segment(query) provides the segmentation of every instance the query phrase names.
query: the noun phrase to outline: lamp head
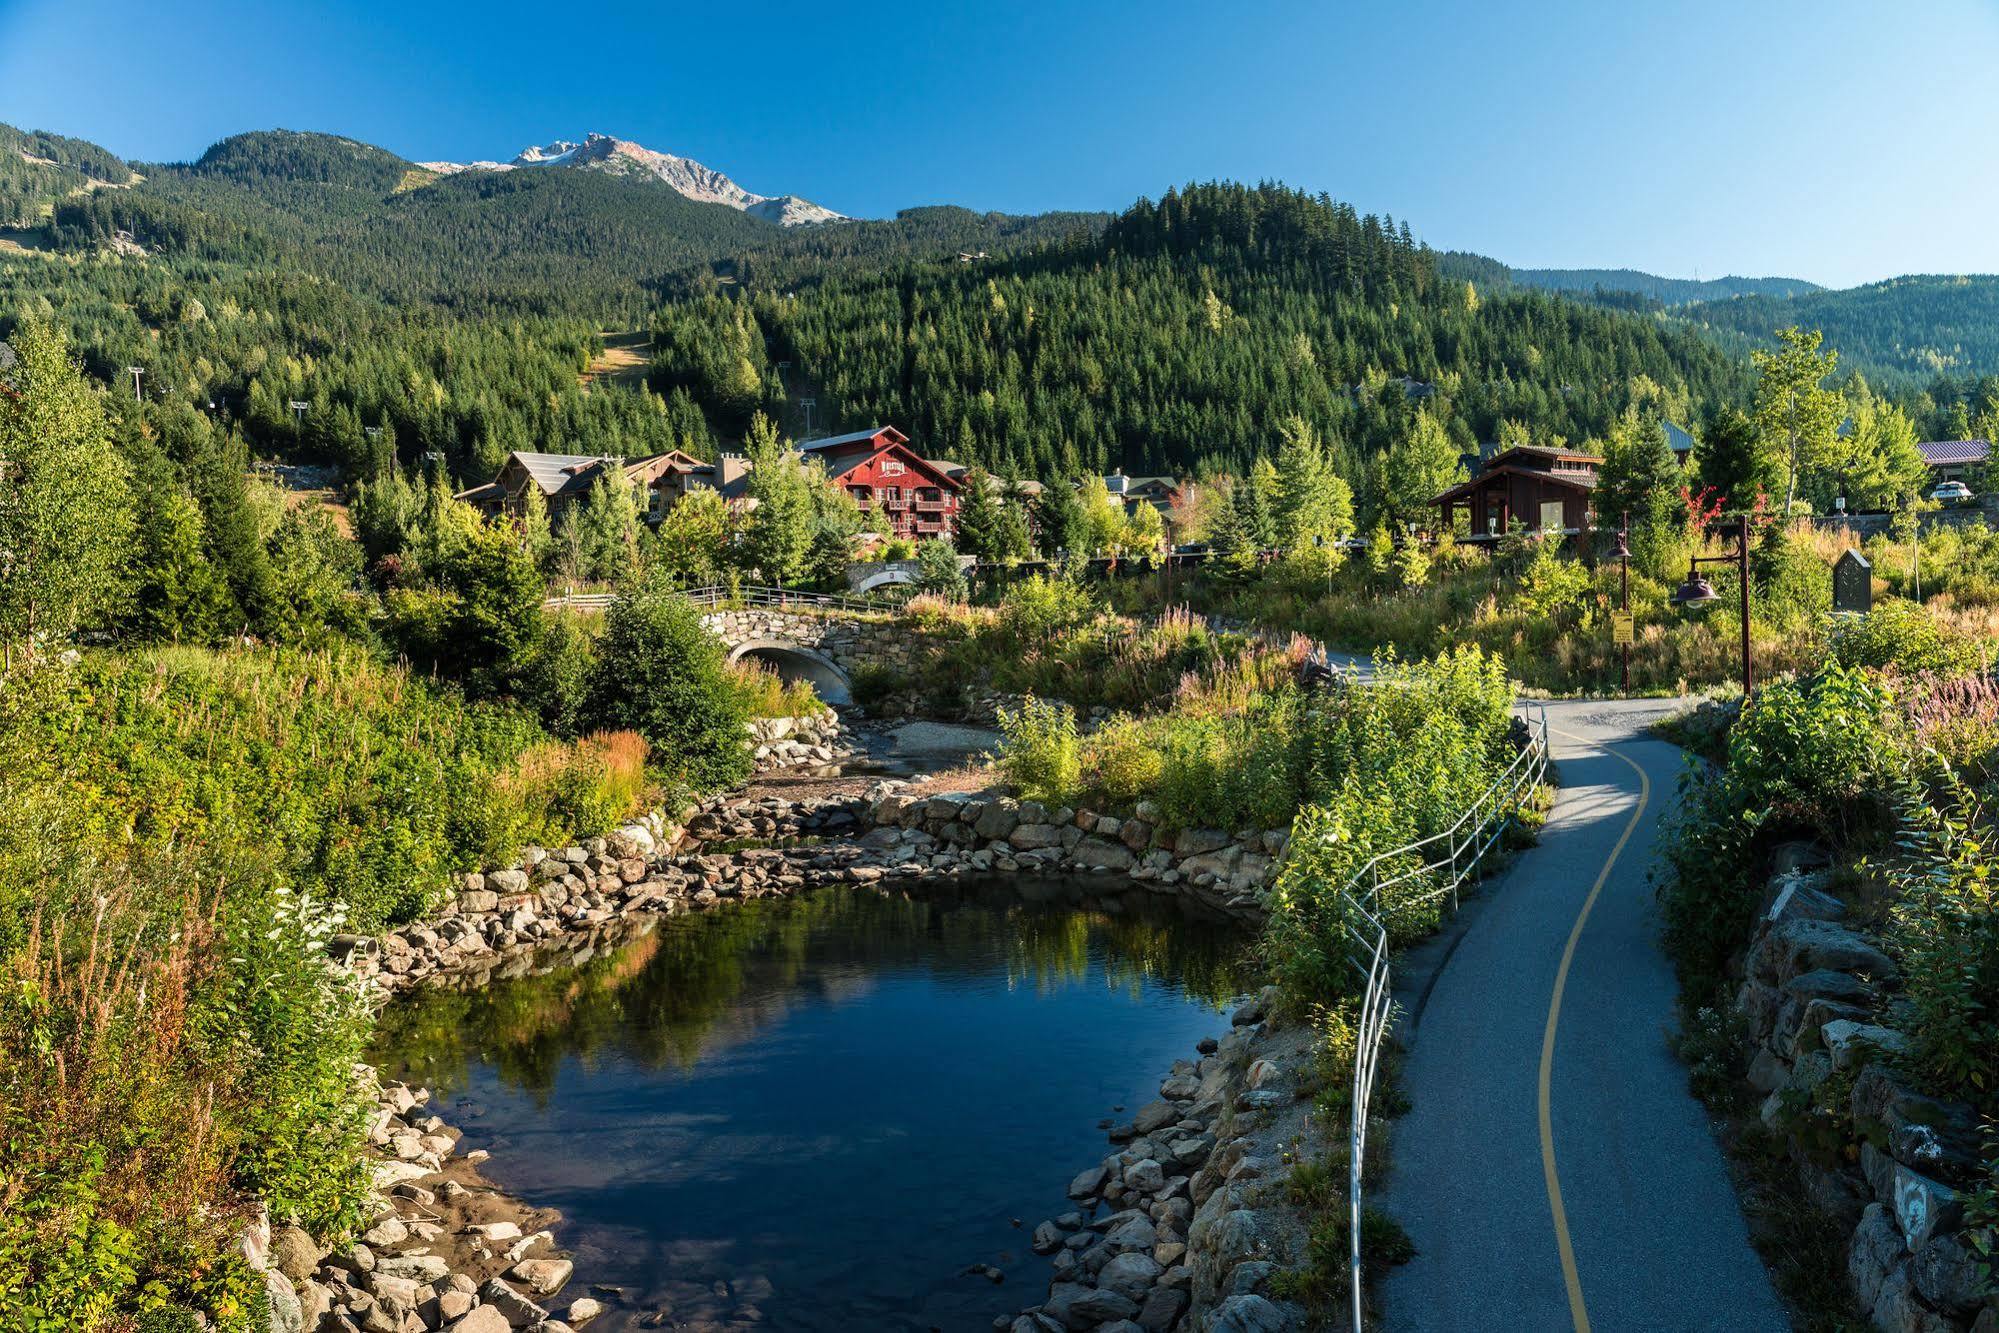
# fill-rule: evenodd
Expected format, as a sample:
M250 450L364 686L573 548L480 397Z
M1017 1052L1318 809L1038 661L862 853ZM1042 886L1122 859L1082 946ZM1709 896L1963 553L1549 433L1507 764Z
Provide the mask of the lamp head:
M1686 609L1698 609L1718 600L1718 595L1708 580L1690 571L1688 578L1679 585L1670 596L1671 603Z

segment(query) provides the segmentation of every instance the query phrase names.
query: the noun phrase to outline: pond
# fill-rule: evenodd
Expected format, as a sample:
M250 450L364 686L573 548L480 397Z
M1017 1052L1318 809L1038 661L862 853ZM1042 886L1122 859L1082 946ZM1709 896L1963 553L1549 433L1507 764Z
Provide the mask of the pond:
M1100 901L1083 884L1045 879L925 888L907 896L874 888L830 889L694 915L642 919L641 930L577 963L471 990L425 989L385 1011L379 1046L383 1071L433 1088L440 1114L493 1155L486 1174L532 1204L562 1210L557 1242L576 1252L576 1283L554 1305L602 1284L623 1289L593 1328L985 1330L995 1315L1042 1299L1049 1269L1026 1245L1034 1223L1067 1209L1066 1181L1107 1152L1100 1121L1152 1099L1173 1061L1228 1029L1223 1007L1248 985L1234 928L1183 916L1139 891ZM995 1266L1005 1283L964 1271L975 1263Z

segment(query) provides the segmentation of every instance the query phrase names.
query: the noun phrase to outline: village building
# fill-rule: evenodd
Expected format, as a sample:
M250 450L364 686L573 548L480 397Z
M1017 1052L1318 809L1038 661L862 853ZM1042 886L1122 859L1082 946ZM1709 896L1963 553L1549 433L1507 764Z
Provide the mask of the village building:
M1933 483L1952 481L1968 482L1973 469L1983 466L1989 459L1992 447L1987 440L1968 440L1925 442L1919 443L1917 447L1931 473Z
M1119 469L1101 478L1110 497L1122 503L1127 511L1142 503L1150 503L1165 516L1185 502L1191 489L1191 483L1184 485L1171 476L1128 476Z
M1602 458L1574 450L1515 445L1488 458L1475 475L1434 498L1440 512L1441 531L1453 531L1456 512L1462 508L1469 516L1469 540L1496 541L1517 521L1525 531L1538 534L1579 532L1586 527Z
M676 450L635 460L604 456L585 456L512 451L492 481L457 493L456 498L475 507L488 517L504 512L518 512L526 488L532 484L542 494L551 522L570 504L586 497L597 480L617 469L646 495L641 514L650 522L658 522L671 502L660 483L681 468L704 466L691 456Z
M724 453L714 462L703 462L684 455L660 477L656 485L662 515L686 495L703 490L717 493L731 510L741 511L754 506L748 495L748 481L751 470L748 460L743 455Z
M877 427L800 444L800 454L821 461L829 482L840 487L865 508L885 514L893 537L916 539L951 536L955 528L962 482L939 465L918 455L910 447L908 438L892 426Z

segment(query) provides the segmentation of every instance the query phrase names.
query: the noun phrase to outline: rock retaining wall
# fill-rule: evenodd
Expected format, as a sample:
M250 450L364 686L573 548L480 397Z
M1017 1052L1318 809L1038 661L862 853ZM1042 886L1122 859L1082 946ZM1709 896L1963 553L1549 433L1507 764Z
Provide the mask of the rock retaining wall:
M1784 848L1747 956L1736 1003L1750 1040L1749 1082L1762 1097L1761 1120L1784 1142L1812 1205L1848 1230L1848 1278L1857 1303L1885 1333L1999 1333L1999 1295L1981 1273L1978 1252L1963 1230L1965 1194L1981 1177L1979 1128L1970 1107L1917 1092L1894 1062L1907 1040L1892 1024L1897 965L1866 932L1848 925L1846 906L1824 889L1828 877L1808 848Z
M976 870L1104 872L1122 874L1154 891L1191 897L1216 910L1257 922L1264 916L1263 895L1288 844L1288 831L1196 829L1169 832L1161 827L1151 803L1140 803L1130 818L1000 797L987 798L964 793L913 796L897 784L883 784L883 790L868 805L865 818L876 826L862 844L885 850L897 849L969 864Z
M1283 1025L1273 1016L1274 990L1268 990L1236 1011L1228 1036L1201 1042L1196 1060L1179 1060L1160 1086L1160 1096L1108 1130L1114 1151L1073 1178L1067 1193L1077 1209L1037 1224L1030 1247L1052 1258L1054 1271L1046 1301L994 1322L1008 1333L1054 1333L1058 1330L1267 1330L1271 1333L1303 1328L1305 1312L1272 1291L1273 1277L1304 1259L1303 1229L1285 1197L1285 1185L1307 1107L1297 1076L1310 1054L1310 1030Z

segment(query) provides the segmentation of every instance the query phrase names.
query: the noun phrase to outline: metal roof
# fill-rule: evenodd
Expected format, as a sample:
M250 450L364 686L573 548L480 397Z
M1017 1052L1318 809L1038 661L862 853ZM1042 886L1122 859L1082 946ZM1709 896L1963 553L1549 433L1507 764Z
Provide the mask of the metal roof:
M1696 442L1693 436L1687 431L1673 422L1667 421L1663 425L1668 444L1675 453L1685 453L1694 449Z
M1935 467L1981 463L1987 461L1991 451L1991 445L1986 440L1975 440L1923 442L1916 445L1928 466Z
M884 434L892 436L896 442L907 444L907 437L893 427L887 426L878 426L859 431L805 442L798 446L801 451L815 452L862 443L870 443Z

